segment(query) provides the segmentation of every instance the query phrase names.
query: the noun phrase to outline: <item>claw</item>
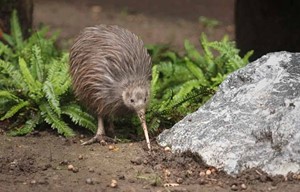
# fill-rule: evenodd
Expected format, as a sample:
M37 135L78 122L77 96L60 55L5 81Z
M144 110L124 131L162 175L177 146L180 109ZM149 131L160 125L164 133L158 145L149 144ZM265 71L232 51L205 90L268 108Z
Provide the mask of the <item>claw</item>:
M112 138L108 137L104 135L95 135L94 137L89 140L82 143L81 145L89 145L97 142L103 145L106 145L108 143L115 143L115 140Z

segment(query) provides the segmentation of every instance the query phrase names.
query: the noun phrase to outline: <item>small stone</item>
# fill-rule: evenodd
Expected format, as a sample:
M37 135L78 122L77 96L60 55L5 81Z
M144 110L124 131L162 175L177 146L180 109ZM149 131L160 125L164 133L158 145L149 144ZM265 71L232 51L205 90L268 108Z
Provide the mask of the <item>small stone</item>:
M77 167L74 167L72 171L74 172L72 173L76 173L80 171L79 170Z
M199 181L199 184L202 185L206 184L206 183L205 179L201 178Z
M143 164L147 165L148 163L148 162L145 158L143 161Z
M167 146L167 147L164 148L164 151L169 152L171 151L171 148Z
M142 163L142 158L141 157L137 157L134 159L130 160L131 162L132 163L137 165L141 165Z
M211 173L216 173L218 171L214 168L212 168L211 171Z
M67 168L68 168L69 171L73 171L74 167L72 164L69 164Z
M177 178L176 181L178 184L182 184L183 183L183 179L181 178Z
M115 148L115 146L113 145L109 145L108 148L110 150L114 150Z
M36 180L32 180L31 179L30 184L36 184L38 182Z
M154 166L154 170L161 170L162 169L162 165L160 164L158 164Z
M241 185L241 189L243 190L247 189L247 187L244 183L242 184Z
M80 139L86 138L85 137L82 133L80 136Z
M211 173L211 170L207 169L209 170L206 170L206 175L211 175L212 171Z
M203 171L200 171L199 176L201 177L203 177L207 174Z
M125 176L123 175L121 175L117 178L120 180L125 180Z
M117 181L113 179L111 181L110 187L115 188L117 187Z
M190 176L194 173L193 172L192 170L187 170L187 172L186 172L188 176Z
M93 180L91 178L87 178L86 181L87 184L92 185L94 184Z
M65 159L66 160L61 161L60 164L61 165L66 165L70 162L69 161Z
M96 171L92 168L88 168L88 171L90 172L94 172Z
M231 190L235 191L239 190L238 189L237 185L233 184L232 186L231 184Z
M83 155L79 155L78 158L80 160L84 159L83 158Z
M171 174L170 170L166 169L164 171L164 175L167 177L169 177Z

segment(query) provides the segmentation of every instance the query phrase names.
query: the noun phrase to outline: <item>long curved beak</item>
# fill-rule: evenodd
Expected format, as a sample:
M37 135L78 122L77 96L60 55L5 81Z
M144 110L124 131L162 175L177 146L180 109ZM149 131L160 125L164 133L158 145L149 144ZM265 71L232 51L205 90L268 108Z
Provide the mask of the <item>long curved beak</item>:
M148 149L150 150L148 151L151 151L151 147L149 138L148 131L146 123L145 113L145 109L140 109L142 110L137 111L138 116L141 122L145 137Z

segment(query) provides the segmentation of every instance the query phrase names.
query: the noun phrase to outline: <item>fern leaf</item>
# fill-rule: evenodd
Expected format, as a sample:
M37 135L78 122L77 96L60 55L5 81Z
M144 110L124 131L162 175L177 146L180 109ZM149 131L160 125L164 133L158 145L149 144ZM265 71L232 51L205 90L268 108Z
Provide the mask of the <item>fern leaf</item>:
M170 106L174 106L172 105L182 101L186 96L188 94L195 88L199 88L201 86L198 80L191 80L189 81L188 81L181 85L181 88L177 94L176 92L176 94L173 98L172 103L174 103Z
M204 59L201 55L196 49L194 45L193 45L187 40L185 40L184 43L184 45L187 55L189 58L197 63L202 64Z
M11 35L14 41L14 44L17 49L18 50L20 51L22 49L23 45L23 37L22 32L16 10L13 10L11 19L10 23L11 27Z
M33 77L39 81L39 82L43 82L44 80L44 72L43 68L44 66L41 53L41 49L37 45L33 45L32 49L31 58L30 58L32 66L32 73Z
M0 63L1 73L6 74L9 76L12 82L8 83L11 85L15 85L13 86L18 89L22 89L26 91L28 89L26 83L24 83L24 79L22 77L21 73L14 67L12 63L1 60L0 59ZM3 85L5 85L4 83Z
M52 109L47 103L42 103L39 107L41 111L41 114L45 121L46 122L53 128L57 129L58 133L61 134L62 134L67 137L74 136L75 134L71 128L63 121L59 118L59 117Z
M186 63L187 67L190 71L198 80L201 85L205 86L209 84L209 83L206 79L206 78L203 73L203 72L200 67L199 67L192 62L188 59L186 57Z
M0 118L1 121L9 118L13 116L17 113L23 108L27 106L29 106L29 102L27 101L24 101L20 102L17 104L11 107L9 111L8 110L4 116Z
M96 132L97 128L96 122L94 117L87 113L83 111L79 105L75 104L68 104L70 105L63 106L62 109L62 114L65 114L69 116L73 122L83 127L87 128L94 133Z
M159 72L157 66L158 65L154 65L152 68L152 75L151 88L151 92L152 98L154 98L156 94L156 92L158 88L158 84L157 84L159 77Z
M30 72L24 59L20 58L19 59L19 64L22 75L28 87L30 92L34 94L39 94L42 86L43 85L39 82L34 80L34 79Z
M8 91L4 90L0 90L0 98L3 97L1 98L6 98L10 99L14 101L19 101L20 99L15 95Z
M59 105L60 105L59 100L59 98L55 95L52 84L50 82L46 81L47 82L44 82L43 88L43 92L44 92L47 99L49 103L49 104L55 113L59 116L60 116L61 112Z
M38 124L40 122L41 116L37 114L34 117L26 121L24 125L22 127L15 130L11 130L9 133L10 136L19 136L26 135L32 132Z

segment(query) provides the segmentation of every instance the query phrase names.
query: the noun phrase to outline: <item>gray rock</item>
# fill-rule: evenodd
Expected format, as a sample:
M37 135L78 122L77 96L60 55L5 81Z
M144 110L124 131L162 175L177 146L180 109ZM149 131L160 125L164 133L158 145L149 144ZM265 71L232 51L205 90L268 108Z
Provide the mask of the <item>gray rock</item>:
M161 133L157 139L158 143L163 146L171 146L173 152L176 151L180 152L187 151L195 152L200 155L207 164L224 170L230 174L235 174L247 168L258 167L272 175L279 174L285 175L289 172L300 172L300 53L277 52L268 54L256 61L249 64L245 67L233 73L220 85L219 90L209 101L194 113L187 116L172 128Z

